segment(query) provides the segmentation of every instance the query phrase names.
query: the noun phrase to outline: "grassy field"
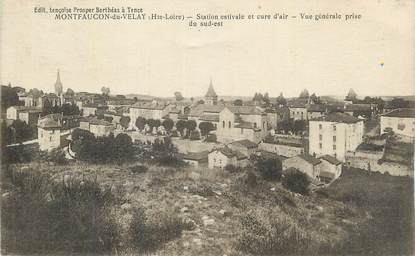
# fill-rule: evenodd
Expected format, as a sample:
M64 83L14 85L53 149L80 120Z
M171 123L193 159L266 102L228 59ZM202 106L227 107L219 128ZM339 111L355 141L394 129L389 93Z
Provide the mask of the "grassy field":
M128 229L136 207L144 208L151 222L163 216L177 216L187 223L191 223L192 229L182 231L180 236L164 244L157 249L157 255L349 255L405 255L412 251L413 203L413 179L366 173L358 170L345 170L341 177L328 188L304 196L287 191L277 182L267 182L256 176L248 175L246 171L231 173L220 170L186 167L179 170L165 167L151 166L145 171L134 171L134 164L122 166L114 165L96 165L77 163L61 166L50 165L42 163L32 163L28 165L13 165L14 170L31 169L50 174L55 180L64 182L69 179L95 179L103 186L110 187L114 193L122 194L123 200L115 209L117 220L122 229L120 243L116 252L119 255L132 255L138 252L124 241L130 241ZM2 191L10 189L10 185L2 181Z

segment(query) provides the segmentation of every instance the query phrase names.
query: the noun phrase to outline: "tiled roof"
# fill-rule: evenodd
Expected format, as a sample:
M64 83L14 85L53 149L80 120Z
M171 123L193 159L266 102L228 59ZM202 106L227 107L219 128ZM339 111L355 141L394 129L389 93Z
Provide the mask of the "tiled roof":
M59 122L55 120L51 117L49 116L47 116L43 118L38 120L38 127L45 129L60 128L61 128L61 126Z
M157 110L161 110L165 109L167 105L163 104L159 104L147 103L137 102L130 107L135 108L142 109Z
M236 150L233 150L228 147L222 147L224 148L216 149L220 152L229 158L236 157L238 160L245 159L248 157L246 156L240 152Z
M318 159L310 155L299 155L299 157L300 157L314 166L321 163L321 160Z
M189 115L190 116L200 117L201 116L205 113L219 113L226 107L222 105L208 105L202 104L191 108Z
M345 110L346 111L370 111L377 105L373 104L347 104L344 106Z
M309 120L312 121L322 121L329 122L348 123L356 123L363 120L357 118L345 113L331 113L327 115L313 119Z
M37 107L25 106L10 106L12 107L19 111L35 111L42 112L42 110L41 109Z
M341 164L341 162L339 160L332 156L328 155L325 155L319 158L322 159L332 164L337 165Z
M402 109L397 109L390 112L386 114L385 114L381 116L392 117L409 118L415 118L415 109L407 108L400 108Z
M249 149L253 148L257 148L257 143L255 143L249 140L246 139L237 141L230 143L233 145L239 145L245 147Z
M80 122L88 122L90 124L95 125L109 126L113 125L109 122L102 119L98 119L97 117L85 117L81 118Z
M189 160L193 160L198 161L204 160L208 158L209 151L203 151L201 152L188 152L187 154L183 154L183 159Z
M303 100L295 99L297 100L289 101L287 104L288 107L291 108L306 108L307 104L308 103L304 100Z
M250 115L261 115L266 113L261 109L257 107L253 106L230 106L226 107L233 113L235 114Z
M219 117L220 116L216 115L203 114L199 119L203 121L215 122L219 122Z
M307 109L308 112L325 112L327 108L326 105L320 104L312 104L308 106Z
M324 177L328 178L333 179L335 178L335 174L331 172L325 171L321 170L323 171L320 171L320 175L318 176L323 177Z

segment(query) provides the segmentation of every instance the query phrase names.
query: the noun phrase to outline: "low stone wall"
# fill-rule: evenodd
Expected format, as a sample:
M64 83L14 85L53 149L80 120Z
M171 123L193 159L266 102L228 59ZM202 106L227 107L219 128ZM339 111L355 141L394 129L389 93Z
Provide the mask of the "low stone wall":
M304 153L304 148L302 147L298 147L280 144L276 144L266 143L263 142L258 145L258 149L261 150L277 154L282 156L289 157L293 157Z
M351 167L362 169L369 171L375 172L379 172L383 174L388 173L393 176L407 176L414 177L413 167L402 164L393 162L382 162L378 160L381 158L378 158L373 155L370 157L365 157L360 154L354 154L349 151L346 155L346 163Z

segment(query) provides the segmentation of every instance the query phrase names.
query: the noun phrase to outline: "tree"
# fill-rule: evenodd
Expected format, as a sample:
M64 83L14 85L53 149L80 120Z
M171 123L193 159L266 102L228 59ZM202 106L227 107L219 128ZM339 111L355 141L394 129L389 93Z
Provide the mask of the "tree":
M148 119L146 123L147 124L149 125L150 129L153 129L153 127L158 128L161 124L160 120L150 119Z
M176 92L174 93L176 101L182 101L184 98L180 92Z
M180 120L176 123L176 127L177 129L181 134L183 137L183 132L186 127L186 123L188 123L184 120Z
M396 98L392 99L392 100L390 104L393 108L409 108L409 101L407 101L402 98Z
M345 99L348 101L355 101L357 99L357 95L353 89L351 87Z
M120 125L125 129L127 129L129 126L129 124L131 120L129 116L122 116L120 119Z
M253 155L251 158L251 160L254 164L256 170L261 174L264 179L269 180L280 180L282 175L282 164L280 160L278 159L273 159L271 158L267 159Z
M235 101L234 99L233 105L236 106L242 106L243 105L243 101L240 99L236 99Z
M172 119L168 118L166 119L162 122L162 126L168 131L172 131L171 130L174 126L174 121Z
M72 133L72 138L71 149L74 153L75 151L76 157L77 159L87 161L91 159L91 156L93 156L95 151L95 135L90 132L89 131L77 128Z
M66 92L66 95L70 95L71 96L75 95L75 92L70 88L68 88Z
M310 97L310 102L313 104L321 104L321 102L320 97L316 96L316 95L314 92Z
M136 120L135 124L136 126L139 130L143 130L147 121L146 119L142 117L138 117Z
M276 100L277 106L285 106L287 103L286 99L284 98L282 92L281 92L279 96L278 96Z
M17 94L17 92L15 88L13 88L6 86L1 86L1 105L3 109L6 109L11 106L20 105L19 98Z
M204 136L208 135L210 131L214 130L215 129L214 125L210 122L202 122L199 124L199 128L201 132L201 135Z
M132 159L134 154L134 150L132 141L131 137L124 133L120 133L115 137L114 144L114 155L115 161L119 164Z
M15 142L20 143L34 138L35 136L35 130L24 122L18 119L16 120L14 120L11 126L10 125L11 130L14 134Z
M270 104L270 100L268 92L266 92L263 97L263 100L266 105L269 105Z
M299 98L304 99L308 99L309 97L309 93L307 89L305 89L300 93Z
M255 93L254 98L253 96L253 101L260 102L262 102L264 97L261 93Z
M308 189L310 182L306 174L296 169L293 168L288 170L286 174L284 176L282 181L282 185L286 188L296 193L304 194L304 195L308 193Z
M108 87L103 87L102 86L101 91L104 96L108 96L110 93L110 88Z
M306 129L306 121L304 120L295 120L293 124L292 129L293 133L298 134L305 131Z
M190 140L200 140L200 132L198 130L194 130L190 132L190 137L189 135Z
M199 104L205 104L204 99L203 101L202 99L197 102Z
M197 126L197 125L196 121L192 120L188 120L186 123L186 127L188 130L189 131L193 131Z

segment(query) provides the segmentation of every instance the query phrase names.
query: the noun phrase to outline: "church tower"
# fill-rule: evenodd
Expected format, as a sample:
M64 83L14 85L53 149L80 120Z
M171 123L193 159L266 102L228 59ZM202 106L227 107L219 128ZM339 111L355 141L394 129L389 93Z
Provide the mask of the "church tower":
M209 105L217 105L218 99L218 97L213 87L212 81L211 79L210 84L208 90L205 96L205 103Z
M63 86L60 77L60 73L58 68L57 75L57 79L55 83L55 93L59 98L58 106L59 104L60 106L64 103L63 94Z
M60 73L58 68L57 75L57 79L55 83L55 93L57 96L61 96L63 91L63 87L60 77Z

